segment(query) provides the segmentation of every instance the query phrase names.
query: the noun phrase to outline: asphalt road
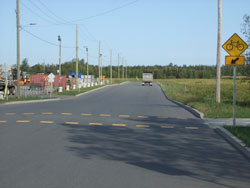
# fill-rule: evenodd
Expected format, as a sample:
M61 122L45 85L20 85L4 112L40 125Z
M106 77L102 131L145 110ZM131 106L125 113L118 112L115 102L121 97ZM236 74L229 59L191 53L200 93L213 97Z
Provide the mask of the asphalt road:
M250 188L250 163L229 144L199 119L195 117L189 112L166 99L159 86L141 86L139 82L112 86L72 99L68 99L50 102L12 105L0 105L0 188L7 188L84 188L159 188L167 187L176 188Z

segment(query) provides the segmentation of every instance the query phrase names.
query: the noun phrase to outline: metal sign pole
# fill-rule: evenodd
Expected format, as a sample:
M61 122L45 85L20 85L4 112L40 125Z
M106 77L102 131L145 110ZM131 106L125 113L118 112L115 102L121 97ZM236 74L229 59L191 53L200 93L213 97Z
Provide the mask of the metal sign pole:
M233 126L236 126L236 108L235 110L236 106L236 66L234 66L233 69L234 78L233 83Z

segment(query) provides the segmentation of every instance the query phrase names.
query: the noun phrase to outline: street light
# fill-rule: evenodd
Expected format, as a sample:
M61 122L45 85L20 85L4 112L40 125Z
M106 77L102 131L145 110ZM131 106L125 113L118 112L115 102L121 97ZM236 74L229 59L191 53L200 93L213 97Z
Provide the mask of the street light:
M88 47L86 46L83 47L86 48L87 58L87 63L86 61L87 69L87 85L89 83L88 80L89 75L88 64Z
M61 39L60 35L58 35L59 47L59 74L61 77Z

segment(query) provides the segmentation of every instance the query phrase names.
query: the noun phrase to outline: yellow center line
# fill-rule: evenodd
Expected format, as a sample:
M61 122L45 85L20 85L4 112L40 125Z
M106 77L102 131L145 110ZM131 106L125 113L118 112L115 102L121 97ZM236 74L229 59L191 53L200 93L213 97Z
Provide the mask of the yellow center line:
M53 121L40 121L40 123L45 124L51 124L55 122Z
M140 118L148 118L148 116L143 116L142 117L141 115L136 117Z
M43 115L50 115L54 113L51 112L42 112Z
M113 115L109 114L100 114L101 117L111 117Z
M168 129L173 128L174 128L174 126L168 125L159 126L162 128L170 128Z
M65 124L74 125L78 125L80 123L78 122L65 122Z
M15 122L20 123L27 123L31 121L29 120L18 120Z
M92 114L88 113L90 114L86 113L79 114L82 116L92 116Z
M112 124L112 126L116 126L125 127L127 125L125 124Z
M148 125L136 125L136 127L145 128L151 127Z
M198 130L200 128L198 127L185 127L185 129L187 129Z
M2 120L0 120L0 123L6 123L8 121Z
M96 125L99 126L104 124L102 123L89 123L89 125Z
M129 115L119 115L119 117L124 117L129 118L131 116Z
M61 113L61 115L72 115L72 113Z
M5 113L5 115L16 115L16 113Z
M25 115L34 115L34 113L22 113Z
M166 116L161 116L158 118L163 119L168 119L168 117Z
M182 117L178 117L175 119L179 119L186 120L189 118Z

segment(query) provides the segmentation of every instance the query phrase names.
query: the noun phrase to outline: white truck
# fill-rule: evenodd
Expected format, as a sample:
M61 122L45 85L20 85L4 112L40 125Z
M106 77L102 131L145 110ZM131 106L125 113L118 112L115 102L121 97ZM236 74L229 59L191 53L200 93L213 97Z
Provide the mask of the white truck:
M147 73L143 73L142 76L142 86L146 85L147 84L150 86L152 86L153 78L153 73L151 72L149 73L148 71Z

